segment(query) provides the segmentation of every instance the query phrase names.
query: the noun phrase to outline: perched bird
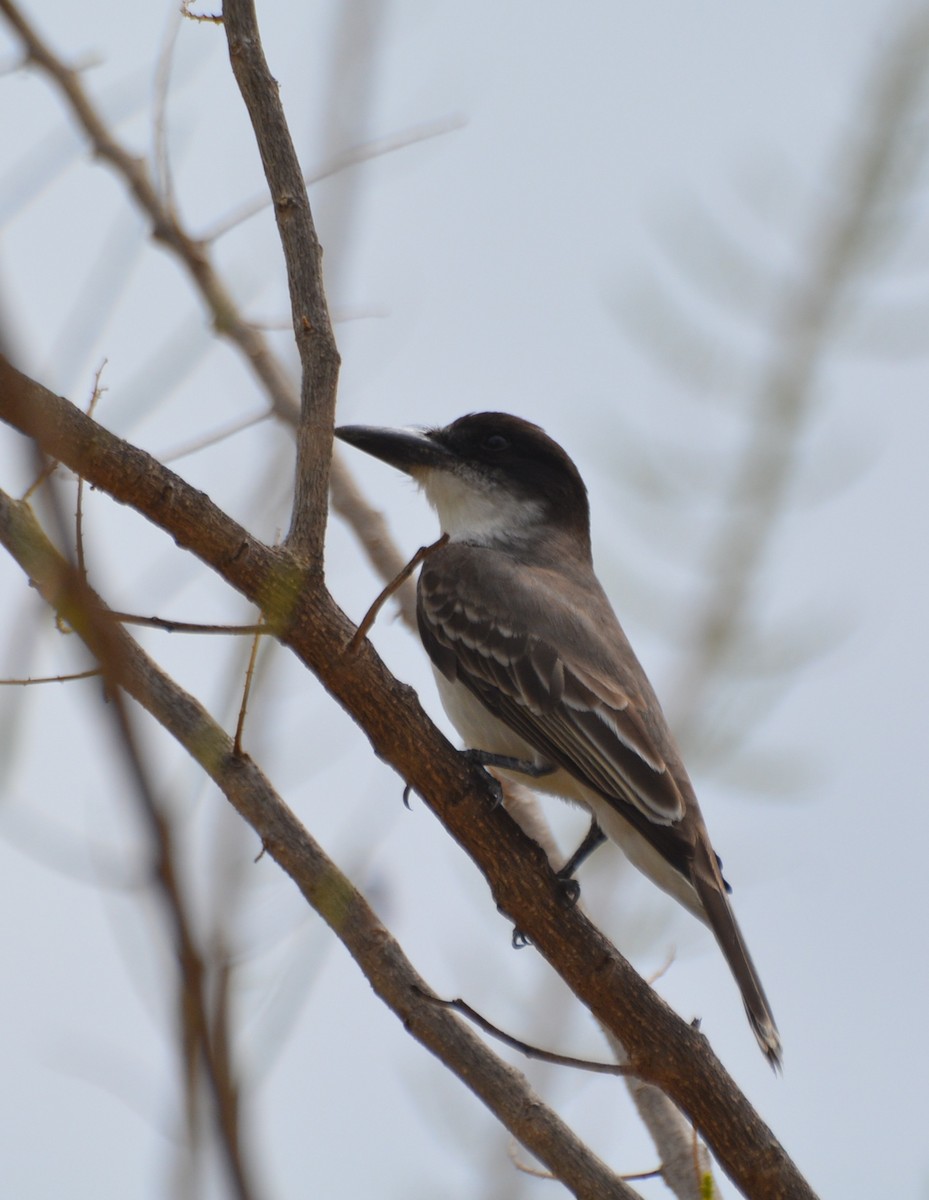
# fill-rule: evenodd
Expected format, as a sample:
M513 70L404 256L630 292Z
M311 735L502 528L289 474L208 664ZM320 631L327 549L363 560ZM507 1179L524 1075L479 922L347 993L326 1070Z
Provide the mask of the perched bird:
M417 616L422 641L431 659L444 708L469 749L483 752L485 762L509 768L511 778L533 774L532 786L583 805L595 818L585 850L596 841L598 825L648 877L711 927L738 985L753 1032L772 1066L780 1066L780 1040L770 1007L734 916L695 794L657 699L593 570L587 492L578 470L565 451L538 426L504 413L467 414L444 428L408 431L345 425L335 436L414 477L435 509L449 542L426 557L418 583Z

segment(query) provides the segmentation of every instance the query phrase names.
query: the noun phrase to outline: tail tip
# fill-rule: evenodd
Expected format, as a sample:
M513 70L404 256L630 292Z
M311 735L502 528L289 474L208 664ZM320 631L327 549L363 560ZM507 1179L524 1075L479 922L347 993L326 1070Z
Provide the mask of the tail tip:
M755 1019L749 1014L752 1027L759 1045L776 1075L783 1072L782 1045L778 1031L770 1017L760 1021Z

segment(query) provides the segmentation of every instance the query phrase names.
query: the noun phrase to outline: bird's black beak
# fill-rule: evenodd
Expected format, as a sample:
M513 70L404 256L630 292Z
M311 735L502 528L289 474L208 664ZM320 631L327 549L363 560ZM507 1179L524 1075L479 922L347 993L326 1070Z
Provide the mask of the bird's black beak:
M454 461L454 456L424 431L412 430L400 430L363 426L341 426L334 431L336 437L400 470L413 475L418 469L443 468L448 469Z

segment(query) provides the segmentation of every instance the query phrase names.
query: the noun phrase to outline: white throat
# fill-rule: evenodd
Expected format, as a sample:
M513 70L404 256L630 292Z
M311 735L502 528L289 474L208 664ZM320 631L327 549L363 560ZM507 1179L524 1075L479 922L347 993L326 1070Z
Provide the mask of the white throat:
M537 502L516 497L502 487L497 487L476 477L461 476L451 471L429 468L419 468L413 474L439 518L442 531L448 534L451 541L464 541L489 544L525 536L538 522L542 514L542 505Z

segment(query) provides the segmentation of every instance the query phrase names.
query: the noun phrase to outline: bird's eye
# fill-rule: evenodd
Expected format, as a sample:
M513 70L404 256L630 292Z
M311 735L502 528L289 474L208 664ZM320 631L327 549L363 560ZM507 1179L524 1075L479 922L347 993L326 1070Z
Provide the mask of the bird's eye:
M500 434L490 434L482 441L482 448L488 451L495 452L499 452L508 449L510 445L509 439Z

